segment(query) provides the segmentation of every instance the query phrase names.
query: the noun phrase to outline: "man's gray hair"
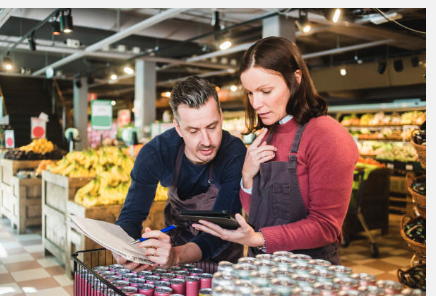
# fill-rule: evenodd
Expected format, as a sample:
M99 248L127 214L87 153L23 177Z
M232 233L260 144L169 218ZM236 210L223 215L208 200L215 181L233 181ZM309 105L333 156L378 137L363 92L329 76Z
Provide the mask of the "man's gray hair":
M179 105L184 104L188 105L190 108L194 108L198 109L206 103L211 96L217 103L218 112L220 112L220 105L215 87L216 86L204 79L197 76L191 76L175 85L172 91L169 103L171 107L174 116L177 122L179 122L179 116L177 111Z

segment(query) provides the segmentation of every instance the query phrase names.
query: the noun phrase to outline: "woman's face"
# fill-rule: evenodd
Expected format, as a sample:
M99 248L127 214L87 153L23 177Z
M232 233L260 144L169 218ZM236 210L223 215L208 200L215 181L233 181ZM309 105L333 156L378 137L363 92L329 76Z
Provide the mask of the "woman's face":
M290 91L286 83L281 74L269 71L259 67L252 67L241 74L241 82L247 93L250 103L265 125L272 125L286 116L286 106L290 97Z

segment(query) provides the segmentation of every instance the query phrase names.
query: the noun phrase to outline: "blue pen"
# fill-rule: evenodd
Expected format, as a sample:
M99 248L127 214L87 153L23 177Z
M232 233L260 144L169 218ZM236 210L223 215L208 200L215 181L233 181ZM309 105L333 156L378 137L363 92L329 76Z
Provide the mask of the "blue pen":
M163 233L165 233L176 228L176 226L175 225L171 225L167 227L161 230L159 230ZM145 241L149 239L150 238L142 238L142 237L132 242L131 244L137 244L137 243Z

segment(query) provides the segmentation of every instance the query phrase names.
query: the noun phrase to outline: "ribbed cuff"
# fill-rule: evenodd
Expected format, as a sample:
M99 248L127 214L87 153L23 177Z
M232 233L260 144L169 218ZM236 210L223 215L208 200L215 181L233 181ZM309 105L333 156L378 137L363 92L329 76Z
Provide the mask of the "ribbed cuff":
M244 188L243 183L242 177L241 179L240 184L242 190L246 193L251 195L252 193L252 187L248 188L249 189Z

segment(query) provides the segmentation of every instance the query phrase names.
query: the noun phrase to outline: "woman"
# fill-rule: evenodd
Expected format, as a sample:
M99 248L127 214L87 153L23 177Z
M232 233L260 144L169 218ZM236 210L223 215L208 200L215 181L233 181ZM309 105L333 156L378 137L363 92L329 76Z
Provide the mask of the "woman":
M296 45L286 39L277 37L268 37L257 42L243 55L240 68L240 76L241 82L247 93L248 101L246 112L246 120L249 133L263 129L247 150L242 173L240 196L242 205L248 215L248 224L239 213L236 218L241 227L236 230L227 230L207 221L201 221L193 226L199 230L210 233L223 239L249 246L249 256L264 252L287 251L309 255L313 258L327 260L335 264L341 264L337 252L342 236L342 225L347 211L351 193L354 167L358 159L358 149L350 134L335 120L327 115L327 103L317 93L301 54Z

